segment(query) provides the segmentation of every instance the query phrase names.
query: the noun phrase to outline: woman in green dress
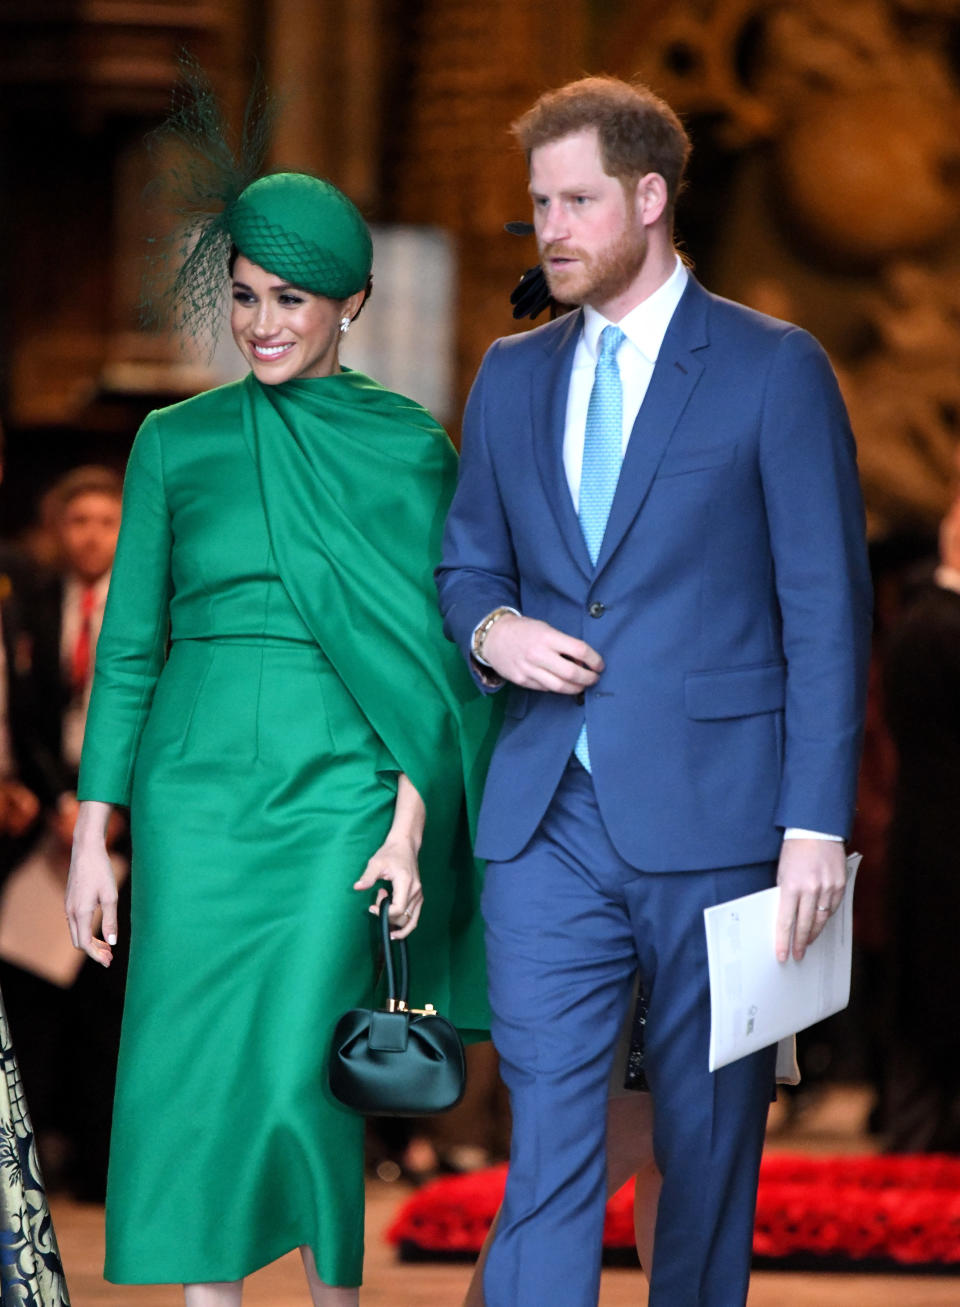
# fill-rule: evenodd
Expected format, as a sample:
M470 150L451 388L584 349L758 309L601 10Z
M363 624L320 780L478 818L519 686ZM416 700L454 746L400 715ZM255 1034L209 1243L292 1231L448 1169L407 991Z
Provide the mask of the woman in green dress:
M331 1099L324 1076L329 1037L342 1010L370 1004L373 975L369 891L392 881L394 934L411 939L411 985L468 1031L486 1026L477 872L470 853L470 818L493 728L490 713L440 629L431 580L457 460L447 436L422 407L339 365L339 343L368 291L370 235L356 208L334 186L303 174L279 173L254 181L228 208L233 336L251 371L244 379L148 415L134 443L126 476L122 527L98 654L79 785L81 804L66 904L74 942L106 966L116 937L115 890L102 839L111 804L130 804L133 844L131 957L118 1072L107 1201L107 1279L123 1283L183 1282L188 1307L232 1307L240 1302L244 1276L295 1248L301 1249L314 1304L341 1307L358 1302L363 1232L363 1121Z

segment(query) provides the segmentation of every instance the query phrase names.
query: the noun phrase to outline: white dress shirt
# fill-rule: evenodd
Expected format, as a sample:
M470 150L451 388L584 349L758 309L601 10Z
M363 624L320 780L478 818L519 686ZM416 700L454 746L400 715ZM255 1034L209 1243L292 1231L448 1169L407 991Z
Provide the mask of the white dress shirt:
M601 333L607 325L617 325L627 338L621 344L617 357L621 378L623 405L622 453L626 451L634 424L649 385L667 328L687 284L688 272L678 256L675 267L666 282L616 324L612 324L594 308L585 305L582 333L575 352L568 393L563 450L564 467L575 509L579 510L579 493L587 413L595 372Z

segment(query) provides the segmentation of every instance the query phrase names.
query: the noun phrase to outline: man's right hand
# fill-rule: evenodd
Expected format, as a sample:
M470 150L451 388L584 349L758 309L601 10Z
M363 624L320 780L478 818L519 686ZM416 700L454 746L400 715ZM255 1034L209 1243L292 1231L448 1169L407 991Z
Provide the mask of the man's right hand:
M603 658L585 642L565 634L540 620L507 613L493 624L483 643L483 658L501 678L524 688L573 695L595 684L604 668Z

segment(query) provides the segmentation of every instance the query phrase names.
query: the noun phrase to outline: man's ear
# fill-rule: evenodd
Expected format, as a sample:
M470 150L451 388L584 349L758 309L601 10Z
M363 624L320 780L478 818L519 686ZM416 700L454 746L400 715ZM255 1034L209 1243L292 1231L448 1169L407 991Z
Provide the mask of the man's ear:
M668 204L668 191L666 181L660 173L651 172L640 177L636 184L635 197L636 208L645 226L652 226L664 215Z

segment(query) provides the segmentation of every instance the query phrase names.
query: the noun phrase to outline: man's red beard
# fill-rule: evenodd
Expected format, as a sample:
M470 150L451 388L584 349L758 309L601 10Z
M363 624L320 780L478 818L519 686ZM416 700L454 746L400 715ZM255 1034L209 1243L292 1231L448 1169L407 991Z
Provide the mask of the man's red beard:
M560 303L574 305L606 303L615 298L629 287L641 270L646 256L647 245L642 228L639 233L625 229L615 241L600 251L592 255L576 248L553 242L540 248L543 269L552 294ZM550 257L570 257L579 262L557 268L549 263Z

